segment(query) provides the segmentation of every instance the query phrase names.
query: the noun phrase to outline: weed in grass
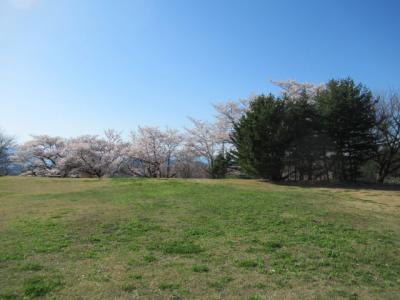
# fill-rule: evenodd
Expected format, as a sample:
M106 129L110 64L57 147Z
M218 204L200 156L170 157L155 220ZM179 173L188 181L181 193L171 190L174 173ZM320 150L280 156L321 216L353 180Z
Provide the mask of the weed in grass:
M119 241L130 241L134 239L136 237L141 236L147 234L151 231L160 231L161 227L153 223L148 219L144 218L142 219L134 218L128 222L119 225L118 228L116 235L117 235Z
M196 254L201 252L202 248L196 244L190 241L186 240L174 240L176 241L171 241L167 242L162 245L162 249L165 254Z
M274 241L269 241L271 242L266 242L264 245L267 252L272 252L276 251L281 248L282 248L282 243Z
M118 224L112 223L106 223L101 225L103 235L104 234L114 234L119 228Z
M242 268L251 269L256 268L259 264L260 263L256 260L248 259L244 260L241 260L237 262L237 265Z
M87 275L87 279L94 282L108 282L110 281L110 277L107 273L102 271L102 270L95 269Z
M194 236L198 236L207 235L207 231L208 232L205 228L191 228L187 230L186 229L185 235L189 237Z
M130 274L128 277L131 279L139 280L143 279L143 276L139 274Z
M247 248L246 251L248 253L255 253L259 252L259 249L256 247L251 246Z
M328 250L326 255L328 256L326 257L336 258L340 256L340 253L336 250L331 250L333 249L329 250Z
M143 258L144 261L148 263L150 263L156 261L156 257L152 255L145 255Z
M27 262L29 263L25 263L20 266L19 269L23 271L39 271L43 269L43 265L42 267L39 263L33 262Z
M340 297L341 298L351 300L355 300L359 299L359 297L357 293L352 292L344 290L336 289L332 289L334 290L329 291L329 293L328 293L331 298L336 298Z
M179 284L171 283L160 283L162 284L158 284L160 285L158 286L160 290L174 290L179 289L180 285Z
M133 243L129 243L127 247L130 251L135 252L139 250L139 248L140 250L139 245L136 245L138 244L131 242Z
M161 250L161 246L159 241L156 241L152 240L154 241L149 241L146 246L146 249L149 251L159 251Z
M135 266L139 264L138 260L134 258L130 258L127 263L129 267L131 267Z
M102 241L101 237L99 235L91 234L93 235L89 236L89 241L93 243L98 243Z
M1 293L0 296L0 300L17 300L22 298L18 295L14 293Z
M131 283L127 283L122 285L122 290L126 292L131 292L137 289L135 285Z
M60 278L48 278L44 276L35 276L25 280L24 285L24 292L26 296L36 297L43 296L56 289L62 286L63 284Z
M258 289L263 289L267 288L267 285L263 283L257 283L253 286Z
M81 253L81 258L86 259L91 259L98 258L98 253L94 250L91 250Z
M212 224L208 224L208 226L206 227L191 228L185 231L185 235L190 238L191 237L197 237L201 236L208 237L217 237L225 235L223 234L225 233L221 230L215 227L218 227L216 226L212 226Z
M227 285L228 284L232 281L233 281L233 278L229 276L224 276L218 280L211 282L207 282L207 285L212 288L214 288L218 291L222 291Z
M194 265L192 268L193 272L201 273L202 272L207 272L209 271L209 267L205 265Z
M23 259L24 257L23 253L20 252L22 252L21 249L16 250L14 253L7 253L5 248L2 252L2 249L0 249L0 262L14 261Z

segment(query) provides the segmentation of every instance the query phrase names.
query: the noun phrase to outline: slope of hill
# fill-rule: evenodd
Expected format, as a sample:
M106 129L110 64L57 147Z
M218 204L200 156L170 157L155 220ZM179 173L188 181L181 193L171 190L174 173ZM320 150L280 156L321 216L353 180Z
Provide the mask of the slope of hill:
M400 293L400 194L396 191L379 191L371 189L311 188L281 186L250 180L224 180L76 179L5 177L0 179L0 299L13 299L42 297L52 299L280 299L330 298L347 299L396 299Z

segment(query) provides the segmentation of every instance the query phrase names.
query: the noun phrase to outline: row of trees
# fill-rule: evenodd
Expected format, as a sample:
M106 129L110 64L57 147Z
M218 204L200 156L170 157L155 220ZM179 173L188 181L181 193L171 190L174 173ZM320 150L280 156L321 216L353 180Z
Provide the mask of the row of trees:
M326 84L318 85L290 81L273 82L283 90L280 96L262 95L236 101L229 101L215 105L216 117L214 122L191 119L192 125L183 132L173 129L162 130L157 127L140 127L132 133L129 141L124 141L119 133L113 130L105 131L104 136L88 135L68 139L43 135L35 137L23 144L17 146L13 138L0 132L0 175L19 173L27 175L72 177L91 176L99 177L108 176L174 177L205 177L218 178L225 177L228 172L273 180L324 180L355 181L366 176L373 177L382 182L389 176L397 176L400 169L400 96L395 93L377 96L364 86L350 79L340 80L332 80Z
M282 96L262 95L255 98L239 120L234 125L232 140L237 161L245 172L252 175L273 180L335 180L344 182L349 181L353 182L368 175L376 177L379 182L383 182L388 175L396 175L400 168L400 102L398 94L393 93L385 96L374 96L371 91L361 84L356 84L351 78L342 80L332 80L322 86L303 85L292 82L280 83L284 89Z
M157 127L140 127L132 133L129 141L124 141L119 133L114 130L106 130L103 136L93 135L85 135L68 139L45 135L33 136L32 139L20 145L16 145L12 137L0 133L0 163L1 176L17 172L24 175L41 176L77 177L87 176L98 177L129 176L152 177L217 177L220 172L213 166L224 143L223 136L216 125L192 119L193 126L183 134L174 129L161 130Z

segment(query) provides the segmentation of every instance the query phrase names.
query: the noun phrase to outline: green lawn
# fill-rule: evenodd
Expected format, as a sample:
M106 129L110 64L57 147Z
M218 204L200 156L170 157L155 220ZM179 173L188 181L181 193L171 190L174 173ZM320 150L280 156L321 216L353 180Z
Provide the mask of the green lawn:
M281 186L249 180L220 180L64 179L5 177L0 179L0 299L28 299L38 297L53 299L309 299L400 299L400 192L391 191L311 188Z

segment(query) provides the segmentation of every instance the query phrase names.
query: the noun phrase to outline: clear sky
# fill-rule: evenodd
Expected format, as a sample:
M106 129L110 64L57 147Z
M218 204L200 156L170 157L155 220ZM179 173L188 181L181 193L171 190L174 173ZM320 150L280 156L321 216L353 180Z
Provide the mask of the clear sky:
M46 134L66 136L101 133L105 128L114 128L125 133L139 125L155 125L181 128L189 124L187 116L210 120L213 115L212 103L249 96L249 94L276 91L269 81L291 79L320 83L330 79L350 76L375 90L400 87L400 1L336 0L283 1L253 0L181 0L0 0L0 126L21 141L26 140L30 134Z

